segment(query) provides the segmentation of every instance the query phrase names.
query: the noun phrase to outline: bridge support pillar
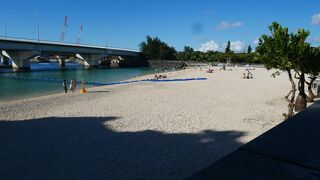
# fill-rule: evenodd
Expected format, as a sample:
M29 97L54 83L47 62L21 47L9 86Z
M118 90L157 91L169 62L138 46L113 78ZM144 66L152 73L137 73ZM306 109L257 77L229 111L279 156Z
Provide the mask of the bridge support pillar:
M37 54L33 51L6 51L4 55L11 59L12 59L12 67L15 69L30 69L30 59L31 59Z
M2 54L0 54L0 66L4 65L4 56L3 58Z
M65 59L60 57L58 57L59 64L61 67L65 67Z
M104 57L105 57L104 55L100 54L81 54L82 59L84 60L85 66L86 67L91 68L89 67L94 67L99 66L100 62L98 61L103 58Z

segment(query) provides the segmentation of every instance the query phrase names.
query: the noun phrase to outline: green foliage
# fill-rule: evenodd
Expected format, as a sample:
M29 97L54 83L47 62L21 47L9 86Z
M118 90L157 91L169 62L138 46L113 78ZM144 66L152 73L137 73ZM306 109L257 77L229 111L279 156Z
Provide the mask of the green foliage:
M308 61L304 61L302 65L305 67L307 67L308 68L304 70L311 76L315 77L320 75L320 50L319 48L311 47L311 48L308 55L307 56ZM305 63L308 63L308 65L305 65Z
M176 51L174 47L171 47L167 45L167 44L163 42L157 37L153 38L149 36L146 37L146 42L142 42L140 45L140 49L143 55L146 59L159 60L174 60L176 56Z
M225 53L230 53L231 51L231 45L230 41L228 41L225 51Z
M176 55L177 60L186 61L190 61L209 62L227 62L227 60L229 60L233 63L260 63L260 61L257 57L255 53L249 53L251 54L243 53L227 53L210 51L208 52L193 51L191 52L184 51L182 52L178 52Z
M272 35L270 36L266 35L262 35L259 40L259 44L257 48L256 47L256 52L260 55L260 59L264 62L264 64L268 70L274 68L279 69L285 71L287 71L294 68L293 64L292 63L289 59L289 52L290 46L289 48L290 37L288 33L288 28L282 28L282 26L276 22L275 22L270 26L269 27L269 31L270 29Z
M196 51L191 47L187 46L184 47L184 51L180 52L176 52L174 48L169 46L165 43L161 41L158 37L153 38L147 35L145 42L140 43L140 49L143 55L146 59L161 60L176 60L187 61L210 62L227 62L227 60L236 63L259 63L261 62L257 57L255 53L249 53L251 54L243 53L233 53L231 50L231 44L229 40L226 50L228 51L227 53L210 51L205 53L204 52Z
M297 72L306 73L316 73L320 71L319 49L311 46L306 40L310 33L300 28L296 34L292 33L288 34L288 28L284 28L275 21L269 28L271 35L262 35L259 40L259 44L255 51L259 54L259 58L262 59L267 69L271 69L273 68L285 71L294 70Z
M310 74L311 79L315 79L319 75L320 69L320 64L319 53L318 49L313 47L308 43L306 41L310 33L303 29L299 29L297 33L288 33L288 28L284 28L275 21L269 28L271 32L271 35L262 35L259 40L259 44L256 50L260 57L263 61L267 69L271 69L274 68L278 70L282 70L288 72L289 79L292 85L292 89L286 97L289 104L289 108L288 115L293 113L293 108L298 112L306 108L307 104L307 97L305 93L305 80L306 74ZM297 74L299 81L297 86L295 84L293 80L291 70L295 71L295 78ZM296 88L298 86L299 93L295 102L294 101ZM311 93L312 95L311 84L306 83L309 85ZM291 99L288 98L291 93Z
M247 52L249 55L252 51L252 49L250 45L249 44L247 51Z
M192 53L194 50L192 47L186 46L184 48L184 52L187 52Z
M192 47L186 46L185 45L184 50L183 52L178 52L176 55L176 59L179 60L183 60L187 61L191 60L192 55L194 51Z

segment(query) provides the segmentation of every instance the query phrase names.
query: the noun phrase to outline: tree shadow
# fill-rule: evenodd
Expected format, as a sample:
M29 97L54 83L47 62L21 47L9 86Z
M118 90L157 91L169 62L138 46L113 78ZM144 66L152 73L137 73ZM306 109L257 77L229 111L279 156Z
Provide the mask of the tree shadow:
M216 160L229 153L240 146L239 138L247 133L234 131L214 131L208 130L197 134L187 133L171 134L148 130L137 132L117 132L108 127L108 121L113 121L119 119L119 117L48 117L48 118L25 120L27 121L0 121L0 179L98 179L180 179L191 175Z

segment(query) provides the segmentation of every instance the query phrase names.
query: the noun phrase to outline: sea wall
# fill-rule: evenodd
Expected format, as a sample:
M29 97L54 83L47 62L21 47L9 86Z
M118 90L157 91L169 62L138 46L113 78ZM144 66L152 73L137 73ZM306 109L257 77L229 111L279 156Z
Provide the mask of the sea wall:
M185 62L169 60L148 60L141 58L127 58L123 59L125 60L119 61L119 66L122 67L148 67L156 69L170 70L173 69L181 69L186 67L187 65Z
M140 56L136 57L126 57L119 61L119 67L149 67L148 61L142 57L138 57Z
M161 69L165 70L165 69L169 70L174 69L182 69L186 67L188 65L184 62L179 61L165 60L150 60L148 61L149 67L157 69Z

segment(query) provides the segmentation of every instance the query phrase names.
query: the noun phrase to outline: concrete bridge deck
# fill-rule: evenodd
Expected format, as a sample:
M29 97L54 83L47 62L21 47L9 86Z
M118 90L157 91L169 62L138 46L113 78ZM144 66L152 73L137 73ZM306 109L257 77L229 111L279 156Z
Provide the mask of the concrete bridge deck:
M320 179L320 101L307 109L272 129L225 157L209 166L188 179L274 179Z
M140 52L136 50L121 48L106 47L102 46L91 45L77 44L57 42L39 40L14 38L0 37L0 49L3 55L13 60L13 67L19 69L28 69L30 66L30 59L36 56L41 55L51 55L68 56L72 56L80 58L85 61L86 66L94 66L98 65L98 60L106 57L111 55L114 56L118 56L136 58L140 57ZM64 65L64 59L61 59L61 65Z

